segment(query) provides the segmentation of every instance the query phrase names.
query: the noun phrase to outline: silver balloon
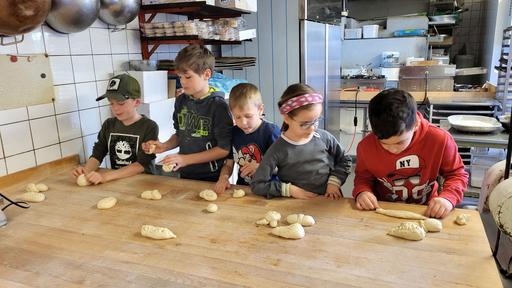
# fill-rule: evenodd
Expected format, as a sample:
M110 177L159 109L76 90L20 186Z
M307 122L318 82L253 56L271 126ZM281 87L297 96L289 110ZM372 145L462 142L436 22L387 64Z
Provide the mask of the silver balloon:
M46 23L55 30L62 33L75 33L83 31L90 27L95 22L99 15L100 9L100 0L52 0L52 3L50 12L46 19Z
M115 25L124 25L129 23L134 20L137 16L139 12L140 6L140 0L101 0L101 7L99 17L102 21L108 24Z

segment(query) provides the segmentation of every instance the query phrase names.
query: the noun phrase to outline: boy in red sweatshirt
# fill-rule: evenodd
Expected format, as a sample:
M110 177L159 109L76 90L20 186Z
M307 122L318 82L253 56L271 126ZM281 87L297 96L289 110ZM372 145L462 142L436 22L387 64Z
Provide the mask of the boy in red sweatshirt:
M454 140L448 132L431 124L417 111L415 99L406 91L395 89L390 89L381 92L372 99L369 104L369 118L373 131L358 144L353 195L358 209L371 210L380 208L377 201L387 201L428 205L425 217L442 218L446 217L453 208L462 201L463 193L467 186L468 176ZM438 193L438 185L436 181L438 174L444 178L443 189Z

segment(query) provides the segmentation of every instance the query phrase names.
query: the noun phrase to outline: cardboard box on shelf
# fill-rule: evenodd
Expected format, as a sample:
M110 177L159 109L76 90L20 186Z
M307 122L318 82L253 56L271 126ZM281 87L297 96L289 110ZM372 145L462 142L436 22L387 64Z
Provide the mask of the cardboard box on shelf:
M142 5L160 4L169 3L191 2L206 2L206 4L211 5L215 5L215 0L142 0Z
M175 98L176 96L176 80L174 79L168 79L168 98Z
M247 29L249 30L244 30L239 32L240 41L241 40L245 40L255 38L257 37L257 34L256 29Z
M215 0L215 5L221 7L250 12L257 12L257 0Z
M453 43L453 36L445 36L441 42L429 42L429 45L433 46L438 45L452 45Z

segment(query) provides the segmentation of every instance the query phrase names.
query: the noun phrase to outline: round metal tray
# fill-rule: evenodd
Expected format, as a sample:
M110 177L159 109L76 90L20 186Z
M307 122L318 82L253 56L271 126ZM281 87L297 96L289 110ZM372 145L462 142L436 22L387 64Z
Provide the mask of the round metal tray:
M502 127L501 123L496 119L491 117L470 115L453 115L448 117L448 121L452 127L458 130L469 132L491 132L497 129Z

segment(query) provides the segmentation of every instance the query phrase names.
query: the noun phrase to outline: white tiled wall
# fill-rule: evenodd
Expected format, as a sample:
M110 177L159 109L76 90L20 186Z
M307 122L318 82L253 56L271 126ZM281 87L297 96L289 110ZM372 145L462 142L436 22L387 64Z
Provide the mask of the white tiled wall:
M19 53L17 54L48 53L54 81L55 103L32 106L0 111L0 177L15 172L75 154L79 154L81 163L85 163L91 154L94 143L103 121L112 116L106 99L96 103L95 98L105 92L108 79L112 77L115 70L128 70L127 60L142 60L138 17L133 22L128 24L126 30L112 32L113 28L98 20L88 29L79 33L63 34L56 32L45 24L31 32L26 34L23 42L15 45L0 46L0 54ZM179 50L186 45L162 45L151 59L174 59ZM160 14L155 22L166 21L187 20L184 16ZM15 37L7 37L3 42L12 42Z

